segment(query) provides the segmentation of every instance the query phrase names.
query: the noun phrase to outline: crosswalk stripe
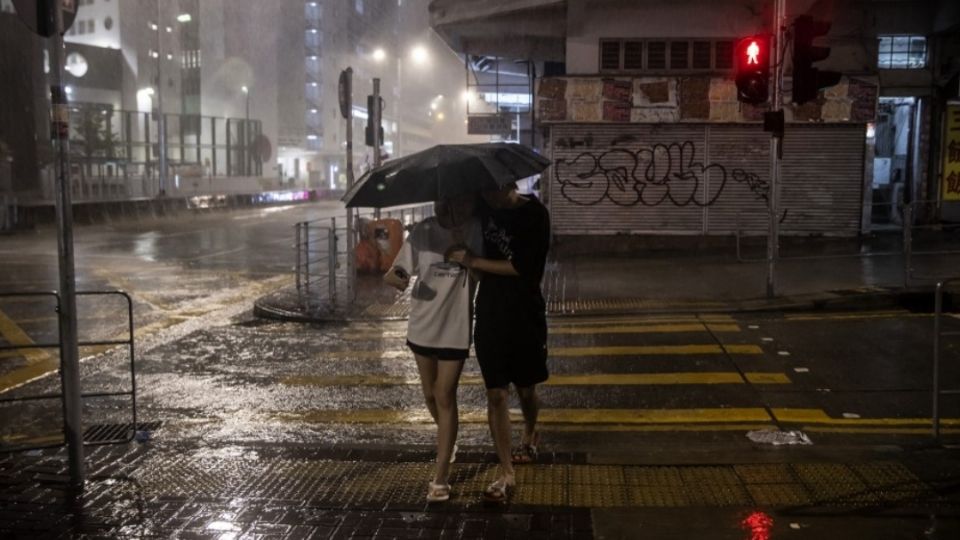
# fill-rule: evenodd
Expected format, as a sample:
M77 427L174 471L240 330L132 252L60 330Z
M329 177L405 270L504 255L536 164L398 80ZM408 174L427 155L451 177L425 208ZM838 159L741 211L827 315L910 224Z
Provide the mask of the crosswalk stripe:
M784 317L791 322L798 321L815 321L838 320L855 320L868 319L891 318L901 318L932 317L931 313L888 312L887 312L874 312L870 313L846 313L815 315L809 314L789 314Z
M773 373L751 372L745 373L746 380L737 372L669 372L665 373L614 373L571 375L551 375L545 386L594 386L617 385L627 386L654 385L732 384L790 384L790 380L784 373ZM310 375L287 377L280 382L289 386L314 386L323 387L346 386L390 386L421 385L418 377L361 374L357 375L317 376ZM474 374L464 374L460 380L460 385L474 386L483 384L481 376Z
M686 345L613 346L607 347L550 347L547 354L553 358L620 356L656 356L728 354L751 355L759 355L763 353L762 348L756 345L744 344L694 344ZM324 351L317 353L317 357L324 359L366 359L383 360L406 359L412 356L409 351L401 349L392 349L381 351L359 350L346 350Z
M725 333L740 332L740 325L725 323L708 323L693 322L678 324L620 325L586 326L567 326L553 327L548 331L548 335L582 335L605 334L634 334L704 332L708 331ZM342 339L354 341L364 341L372 339L397 339L406 338L406 330L368 330L366 331L355 331L342 334Z
M820 409L778 408L773 408L772 413L780 422L795 424L810 424L836 426L931 426L933 421L929 418L832 418L824 411ZM949 426L960 426L960 418L941 418L941 424Z
M764 408L692 408L688 409L540 409L537 422L544 424L699 424L722 423L767 423L773 421ZM343 410L316 410L300 412L276 412L269 415L273 419L288 422L372 424L428 424L434 421L425 409L409 410L387 409L347 409ZM460 408L459 420L461 424L482 424L487 422L487 410ZM511 410L512 421L522 421L522 415L517 410Z
M706 331L721 332L739 332L740 328L737 324L689 323L687 324L666 324L644 325L602 326L554 327L547 333L557 335L600 334L628 334L661 333L702 332Z
M549 349L549 355L559 357L600 356L635 356L658 355L688 355L721 354L725 353L734 354L763 354L762 349L758 345L740 344L719 345L715 344L694 344L692 345L664 345L630 346L586 347L553 347Z

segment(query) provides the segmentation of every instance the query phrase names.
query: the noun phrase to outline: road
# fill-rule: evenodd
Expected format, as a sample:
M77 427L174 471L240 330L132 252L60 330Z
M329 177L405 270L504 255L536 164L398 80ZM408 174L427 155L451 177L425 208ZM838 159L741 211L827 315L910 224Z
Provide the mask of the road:
M530 514L482 515L486 523L529 524L538 513L570 520L568 537L577 537L578 509L590 509L587 525L600 538L630 538L639 527L652 527L664 537L740 538L751 522L775 516L777 534L790 535L795 525L822 537L945 537L957 529L956 454L904 452L930 445L932 314L901 309L851 312L725 313L560 317L550 319L549 362L552 378L541 390L544 463L521 472L525 485L516 496ZM151 444L113 447L118 454L92 453L91 460L101 466L106 455L135 483L150 515L202 513L156 524L156 533L199 528L211 534L224 526L224 505L250 497L301 512L305 501L329 509L341 528L352 522L357 503L398 524L413 514L397 514L394 505L417 510L416 519L435 519L419 492L435 431L423 405L415 366L405 345L405 322L308 325L257 319L250 313L254 298L291 282L291 224L338 214L336 203L193 215L176 220L82 227L77 230L77 269L80 290L125 289L133 299L136 326L138 423L148 423ZM463 462L457 464L452 512L471 512L489 475L485 399L476 361L468 359L459 393ZM56 288L55 237L51 229L0 238L0 290L41 291ZM0 450L56 444L62 440L58 400L4 403L0 408ZM54 351L18 350L0 354L0 399L58 392ZM55 315L47 299L0 298L0 334L4 344L44 343L55 338ZM86 347L81 369L85 393L123 392L130 388L128 357L123 347ZM122 297L81 301L81 328L86 339L124 338ZM83 419L92 437L132 421L128 395L88 398ZM813 445L779 448L748 440L749 432L778 429L805 433ZM960 398L943 398L943 443L960 442ZM960 385L957 339L944 341L944 382ZM861 507L876 504L913 513L896 520ZM120 528L130 521L104 505L104 522ZM0 461L0 472L20 482L18 461ZM91 489L126 497L100 476ZM300 477L340 479L308 488ZM947 331L960 331L960 321L951 316L944 321Z

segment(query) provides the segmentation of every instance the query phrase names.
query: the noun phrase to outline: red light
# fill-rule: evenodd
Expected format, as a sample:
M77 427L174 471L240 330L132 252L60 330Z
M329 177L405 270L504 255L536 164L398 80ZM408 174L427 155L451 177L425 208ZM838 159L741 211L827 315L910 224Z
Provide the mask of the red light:
M769 540L771 536L771 532L774 522L773 518L763 512L758 511L752 513L741 521L741 528L748 530L750 533L750 540Z
M747 65L754 64L759 65L759 58L760 48L756 41L751 41L747 49Z

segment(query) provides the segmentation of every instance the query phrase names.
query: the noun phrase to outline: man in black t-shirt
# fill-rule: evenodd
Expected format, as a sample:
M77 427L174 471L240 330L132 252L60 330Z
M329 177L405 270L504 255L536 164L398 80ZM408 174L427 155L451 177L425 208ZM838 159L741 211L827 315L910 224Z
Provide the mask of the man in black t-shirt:
M485 492L485 497L492 501L505 501L515 486L514 463L527 463L535 461L539 436L536 427L539 404L536 385L546 381L549 375L546 364L547 352L546 306L540 287L550 241L550 224L548 211L536 198L521 196L514 183L498 191L483 192L482 196L491 210L483 218L483 233L486 258L480 258L463 249L450 253L450 259L482 274L476 301L475 349L487 390L489 423L501 468L501 475ZM520 446L511 453L511 430L508 407L509 384L516 386L524 419L524 428Z

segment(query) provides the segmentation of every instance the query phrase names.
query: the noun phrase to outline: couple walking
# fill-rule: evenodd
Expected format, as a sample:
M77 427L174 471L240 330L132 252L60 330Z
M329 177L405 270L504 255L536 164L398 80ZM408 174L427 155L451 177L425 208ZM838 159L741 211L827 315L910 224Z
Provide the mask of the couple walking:
M457 387L473 334L476 354L486 388L489 426L500 465L497 479L483 492L486 501L506 502L515 487L514 463L530 463L536 458L539 436L536 427L539 404L536 385L548 380L545 305L540 286L549 247L550 229L548 210L535 198L519 195L514 182L496 190L482 191L479 199L474 195L436 201L435 217L418 223L401 249L393 267L385 275L386 282L402 290L408 286L411 273L419 276L412 293L407 342L416 359L427 407L437 425L437 459L435 473L428 486L427 501L444 501L450 498L449 470L455 454L458 426ZM516 388L525 422L519 446L513 449L508 405L510 384ZM475 307L475 329L473 333L474 291L479 281Z

